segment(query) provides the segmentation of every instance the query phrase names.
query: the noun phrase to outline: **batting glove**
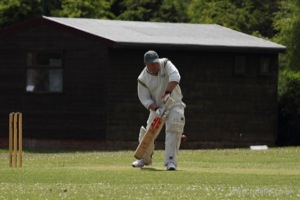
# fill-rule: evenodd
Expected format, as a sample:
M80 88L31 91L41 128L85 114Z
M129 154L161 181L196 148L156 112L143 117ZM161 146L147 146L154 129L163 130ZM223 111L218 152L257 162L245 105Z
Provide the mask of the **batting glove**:
M171 91L166 91L165 93L161 98L164 103L166 103L170 97L171 93Z
M157 116L161 117L163 113L162 114L162 109L161 108L157 108L155 112L156 112L156 116Z

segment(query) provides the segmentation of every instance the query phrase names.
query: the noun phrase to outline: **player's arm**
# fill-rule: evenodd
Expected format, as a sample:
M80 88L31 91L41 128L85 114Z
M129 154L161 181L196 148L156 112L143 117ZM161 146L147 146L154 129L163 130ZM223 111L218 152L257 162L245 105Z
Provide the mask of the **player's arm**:
M178 70L173 64L170 60L168 63L167 61L166 67L166 71L168 74L169 78L169 82L165 91L165 92L170 93L172 92L175 87L179 84L181 77Z
M143 106L149 110L153 110L155 111L158 107L154 102L152 98L151 99L151 95L150 92L148 88L143 82L138 79L138 84L137 88L138 92L138 97L140 101L143 105Z
M148 108L148 110L152 110L155 111L160 107L155 104L155 103L151 103Z
M165 92L167 93L171 93L173 90L178 84L178 82L176 81L172 81L168 83L167 87Z

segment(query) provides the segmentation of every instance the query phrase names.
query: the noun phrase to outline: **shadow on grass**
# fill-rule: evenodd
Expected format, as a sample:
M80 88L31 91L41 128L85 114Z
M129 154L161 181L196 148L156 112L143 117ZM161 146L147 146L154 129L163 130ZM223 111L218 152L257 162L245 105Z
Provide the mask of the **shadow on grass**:
M141 168L141 170L148 171L167 171L162 169L151 168L145 167L147 168Z

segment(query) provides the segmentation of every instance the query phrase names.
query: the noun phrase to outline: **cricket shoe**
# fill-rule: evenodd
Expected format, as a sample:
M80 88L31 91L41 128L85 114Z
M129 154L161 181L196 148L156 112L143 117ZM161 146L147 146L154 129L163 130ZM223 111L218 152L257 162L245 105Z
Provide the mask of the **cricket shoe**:
M145 164L142 158L141 160L137 160L132 163L132 167L140 168L144 167Z
M170 162L167 164L167 170L176 170L176 167L174 163Z

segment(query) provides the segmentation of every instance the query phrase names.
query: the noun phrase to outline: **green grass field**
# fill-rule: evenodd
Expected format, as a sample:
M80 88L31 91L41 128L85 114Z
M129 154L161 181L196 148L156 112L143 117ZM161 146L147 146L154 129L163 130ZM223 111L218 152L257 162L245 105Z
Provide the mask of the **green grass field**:
M156 151L154 157L154 165L140 169L131 168L131 164L134 160L132 151L117 151L109 152L105 151L83 152L39 152L25 151L23 155L23 168L8 168L8 150L0 150L0 199L106 199L209 199L264 199L280 199L284 200L291 199L300 199L300 147L290 147L288 148L271 148L267 150L255 151L248 149L208 150L180 150L178 171L166 171L163 162L164 151Z

